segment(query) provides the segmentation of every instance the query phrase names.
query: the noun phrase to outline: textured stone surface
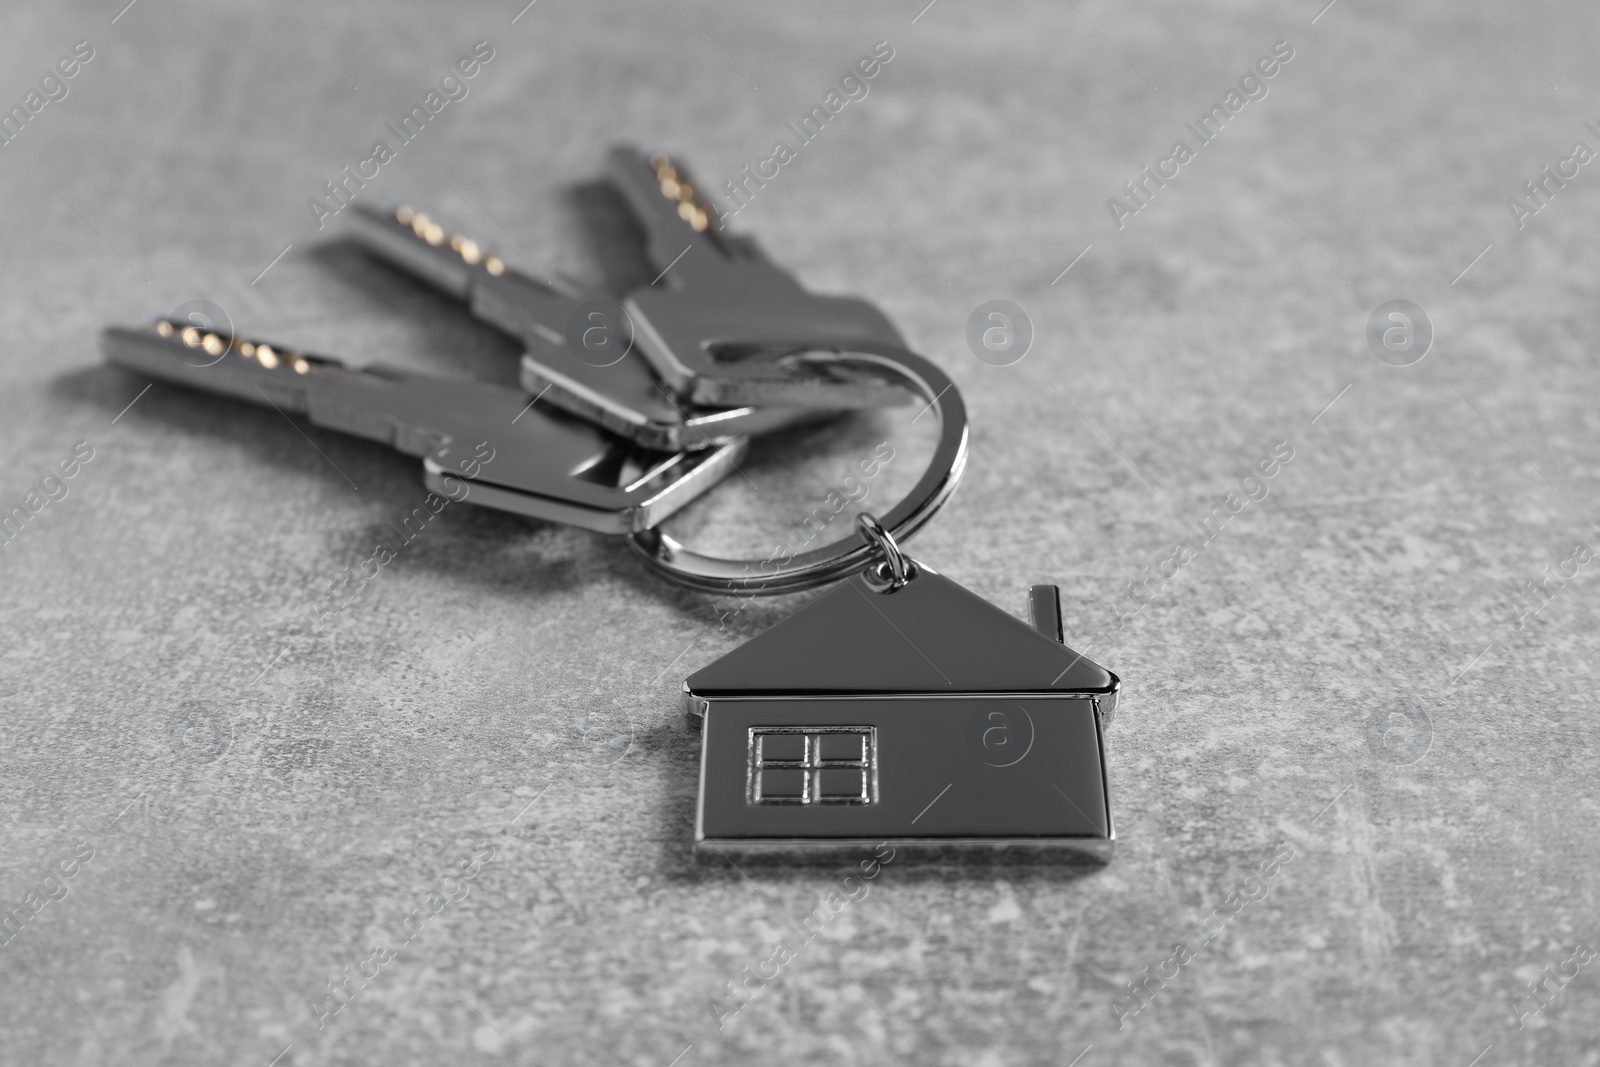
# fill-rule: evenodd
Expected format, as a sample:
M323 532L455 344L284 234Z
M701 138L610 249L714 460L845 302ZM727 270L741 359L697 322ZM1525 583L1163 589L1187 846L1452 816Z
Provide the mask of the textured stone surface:
M1596 609L1591 566L1519 628L1520 586L1595 543L1597 177L1587 167L1519 232L1504 200L1593 132L1597 12L1586 4L1434 3L1314 3L933 5L733 7L543 3L476 6L150 3L15 7L0 18L0 99L8 105L80 38L96 55L0 156L3 503L8 510L80 439L95 456L1 554L0 903L43 906L0 950L0 1062L57 1064L590 1063L1280 1064L1579 1064L1600 1058L1600 976L1593 962L1519 1030L1511 1003L1596 940ZM221 303L241 328L345 356L513 380L516 347L316 228L304 203L481 38L495 58L363 195L411 200L550 269L613 288L650 279L596 174L603 146L625 136L675 145L714 183L757 160L874 40L891 41L896 58L737 220L814 288L870 295L960 384L972 409L974 454L962 491L912 547L940 571L1019 614L1030 581L1061 583L1070 638L1125 679L1127 699L1107 741L1120 856L1097 874L923 870L893 863L720 1030L710 1004L836 885L839 872L740 872L688 859L696 748L674 701L679 679L794 607L760 603L719 626L716 603L663 586L615 540L453 505L326 629L310 626L319 591L423 497L416 462L252 408L143 382L100 365L95 331L203 296ZM868 505L910 481L929 441L903 411L778 437L675 527L723 548L768 544L881 439L898 449ZM1282 38L1296 51L1269 88L1119 231L1104 203ZM1280 441L1295 458L1125 626L1111 604ZM486 840L494 856L323 1029L312 1007L428 896ZM1421 364L1391 368L1368 353L1362 330L1374 306L1403 296L1428 310L1439 337ZM965 348L967 314L994 296L1026 307L1038 338L1022 363L987 367ZM1194 928L1286 843L1294 858L1207 944ZM1120 1031L1113 1007L1146 969L1179 970ZM1398 729L1372 744L1368 721L1388 708L1427 715L1431 736Z

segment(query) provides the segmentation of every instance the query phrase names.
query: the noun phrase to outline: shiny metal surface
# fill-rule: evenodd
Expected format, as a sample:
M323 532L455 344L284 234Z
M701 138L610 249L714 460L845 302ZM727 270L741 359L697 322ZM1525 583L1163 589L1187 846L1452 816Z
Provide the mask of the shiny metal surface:
M703 731L695 843L701 853L803 859L883 840L920 844L932 855L972 853L1026 860L1055 852L1106 859L1115 835L1110 811L1100 709L1121 689L1118 677L1054 639L923 566L899 589L878 590L858 575L690 677L683 685L691 720ZM813 746L809 736L869 735L865 751L829 752ZM763 751L771 735L807 735L806 745ZM1053 586L1031 592L1034 603L1052 599ZM780 775L769 788L758 775ZM866 785L847 797L857 776Z
M733 560L696 553L660 530L652 529L631 537L630 545L652 569L676 583L704 591L772 595L821 586L859 572L873 560L876 551L859 532L786 560ZM836 357L842 362L861 365L884 377L899 382L922 397L939 420L940 434L928 468L907 496L880 518L881 525L900 543L910 537L932 517L954 491L966 464L968 436L965 404L953 382L933 363L899 346L885 343L858 343Z
M879 562L868 567L863 576L868 583L875 591L882 592L892 591L905 585L913 571L913 566L901 550L892 535L871 514L863 513L856 517L856 530L871 544L875 555L883 557Z
M831 416L838 407L707 407L675 394L637 348L609 366L598 366L579 358L568 344L567 323L587 295L557 289L482 253L475 241L416 224L427 217L406 208L382 208L359 203L352 206L347 230L362 246L389 263L463 301L475 317L519 339L526 347L520 381L539 400L593 421L648 448L667 452L715 447L730 440ZM851 379L834 368L823 366L805 369L806 380L824 374L857 396L862 386L882 392L879 383Z
M858 574L686 679L684 690L691 722L704 713L694 701L735 696L789 697L819 693L884 694L904 693L1013 695L1069 692L1105 701L1121 687L1115 675L1083 655L1049 637L923 564L905 586L892 592L875 592Z
M166 323L143 329L110 327L101 334L104 357L111 363L169 381L302 415L315 425L385 443L402 452L423 458L426 485L443 496L608 533L634 533L664 519L731 471L746 446L743 438L695 453L650 451L581 419L556 410L531 407L522 391L480 382L418 375L377 365L361 367L275 345L207 332L185 338L185 328Z
M1053 585L1040 584L1030 587L1028 601L1030 622L1040 634L1055 641L1065 643L1059 588Z
M610 367L596 367L577 358L565 349L544 348L522 355L519 383L532 396L538 396L648 447L664 450L694 450L713 446L736 437L756 436L783 428L833 417L838 411L824 408L768 407L705 408L673 397L641 354L635 350Z
M608 156L608 175L623 195L646 234L648 256L662 273L659 284L632 292L623 304L634 323L639 346L674 392L698 404L719 406L768 405L855 408L886 406L904 399L883 383L839 381L826 373L827 364L791 358L813 347L828 350L870 341L903 346L901 335L878 308L860 298L816 295L802 288L793 277L766 258L754 241L720 229L718 219L707 223L676 194L696 185L681 162L627 145L614 147ZM671 170L672 177L663 179L663 165Z

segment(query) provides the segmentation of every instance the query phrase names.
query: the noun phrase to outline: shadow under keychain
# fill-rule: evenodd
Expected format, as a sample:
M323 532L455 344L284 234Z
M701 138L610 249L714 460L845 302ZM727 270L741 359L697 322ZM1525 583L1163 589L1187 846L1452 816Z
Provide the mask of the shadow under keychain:
M936 413L941 429L932 462L911 493L879 520L862 514L853 536L782 561L735 561L695 553L656 528L632 534L630 544L654 570L677 583L707 592L771 595L842 583L683 682L686 713L702 737L694 845L701 856L794 858L849 854L884 840L915 855L974 854L991 858L1110 857L1113 839L1102 731L1114 712L1121 681L1063 643L1058 588L1036 584L1029 592L1031 627L903 553L898 545L925 524L954 491L967 459L966 407L953 383L933 363L892 343L854 343L839 361L907 387Z

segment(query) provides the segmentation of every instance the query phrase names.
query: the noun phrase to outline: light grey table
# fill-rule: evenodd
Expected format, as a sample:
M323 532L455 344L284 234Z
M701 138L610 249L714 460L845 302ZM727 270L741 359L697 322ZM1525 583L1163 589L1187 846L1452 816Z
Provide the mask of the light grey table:
M17 7L0 17L0 103L18 103L82 39L94 50L0 149L3 508L18 507L80 440L94 453L0 552L0 902L14 918L0 952L0 1062L45 1064L738 1063L1129 1064L1582 1064L1600 1058L1595 760L1596 496L1599 173L1585 165L1520 220L1506 200L1600 134L1592 5L1475 2L1074 3L715 6L705 2L321 5L114 3ZM1020 615L1028 583L1061 584L1070 641L1124 677L1127 698L1107 740L1120 853L1100 872L930 870L893 862L746 1004L715 1003L839 882L839 871L744 872L689 859L696 748L675 701L679 679L793 610L797 600L743 609L666 587L614 540L453 504L327 626L313 625L321 592L424 496L416 462L249 407L147 383L99 363L97 329L207 297L244 330L350 358L513 381L517 347L321 228L307 201L385 138L395 154L359 197L414 202L526 263L616 291L651 278L597 171L604 146L628 137L681 150L713 187L760 159L879 40L895 55L734 221L816 289L868 295L959 382L972 411L973 458L960 493L911 548L940 571ZM888 439L897 451L867 505L903 490L927 452L926 424L896 411L780 436L673 527L706 547L761 547L823 498L847 465ZM1007 368L979 363L964 341L968 315L993 297L1021 304L1037 334L1027 358ZM1368 350L1368 315L1395 298L1421 305L1435 337L1421 362L1393 367ZM408 144L385 132L480 40L494 55ZM1294 455L1197 553L1173 549L1276 446ZM1280 40L1294 53L1207 144L1188 131ZM1107 204L1183 138L1194 152L1135 214Z

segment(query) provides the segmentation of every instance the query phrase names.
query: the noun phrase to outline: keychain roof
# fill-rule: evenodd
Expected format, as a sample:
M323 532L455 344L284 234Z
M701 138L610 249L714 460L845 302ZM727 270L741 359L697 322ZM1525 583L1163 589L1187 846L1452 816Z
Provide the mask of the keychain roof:
M874 590L864 575L855 576L687 678L684 693L703 698L733 694L772 696L854 693L1072 693L1114 700L1117 679L1110 671L922 564L915 578L889 596Z

